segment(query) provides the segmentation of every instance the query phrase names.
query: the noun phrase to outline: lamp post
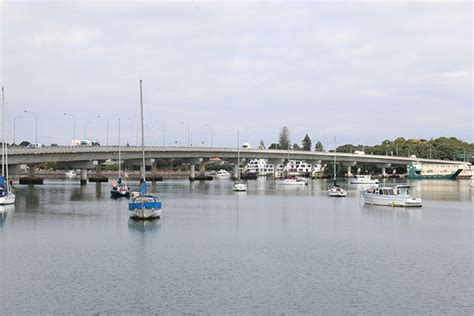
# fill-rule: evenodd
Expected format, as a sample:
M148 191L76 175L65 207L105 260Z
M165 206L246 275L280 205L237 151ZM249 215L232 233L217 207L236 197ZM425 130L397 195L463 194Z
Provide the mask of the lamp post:
M35 145L39 144L38 143L37 137L38 127L38 117L36 112L32 112L30 111L24 110L24 113L28 113L34 115L35 117Z
M23 118L22 116L18 116L14 118L13 131L13 143L15 146L16 142L16 120L19 119Z
M73 142L75 141L76 137L75 130L76 132L76 120L74 115L69 113L64 113L63 115L67 116L68 115L72 117L73 119Z
M128 120L132 120L136 122L136 146L138 146L138 132L139 134L138 125L139 123L137 119L133 118L128 118Z
M91 123L93 121L87 120L89 121L85 121L84 124L84 132L83 137L85 141L86 138L86 127L87 123Z
M203 125L210 128L210 146L212 150L213 147L213 129L211 125L207 123Z
M109 132L109 121L110 120L106 119L106 146L108 146ZM100 118L104 118L103 116L99 115L96 117Z

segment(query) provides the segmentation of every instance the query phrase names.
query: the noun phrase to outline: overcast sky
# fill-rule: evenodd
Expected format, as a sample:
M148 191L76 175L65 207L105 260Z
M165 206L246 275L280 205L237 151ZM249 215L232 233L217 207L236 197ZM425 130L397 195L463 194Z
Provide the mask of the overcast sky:
M106 142L106 120L109 120L109 143L117 143L117 118L122 120L122 142L135 144L136 120L139 116L139 79L143 79L147 143L162 145L164 128L166 145L187 145L188 127L193 145L210 144L212 128L214 146L235 146L237 130L240 130L241 140L256 145L261 138L267 146L277 140L281 126L289 126L292 141L300 143L305 133L331 147L335 135L339 143L372 144L402 136L408 138L424 138L452 136L473 142L472 89L473 10L471 2L402 2L398 1L360 2L311 2L219 3L207 2L171 3L167 2L65 1L1 1L1 83L5 86L8 115L8 138L13 139L13 117L24 116L16 121L16 139L34 141L35 116L22 111L38 112L38 143L70 143L73 136L73 118L62 113L72 113L76 119L76 136L81 139L86 125L86 137Z

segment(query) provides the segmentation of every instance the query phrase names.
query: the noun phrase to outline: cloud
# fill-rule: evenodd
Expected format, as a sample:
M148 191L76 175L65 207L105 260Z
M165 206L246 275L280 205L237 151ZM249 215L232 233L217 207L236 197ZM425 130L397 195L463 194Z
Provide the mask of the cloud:
M100 140L105 138L104 124L93 118L100 114L110 120L112 129L118 118L137 117L138 79L144 79L146 113L152 121L166 122L169 141L185 138L181 121L198 130L205 124L213 124L216 145L233 145L236 130L241 129L243 139L256 144L262 137L267 144L276 141L280 126L288 125L296 142L307 134L316 139L337 137L344 142L369 143L399 136L425 138L443 134L472 140L472 20L470 3L346 2L251 2L207 3L80 1L72 2L10 3L2 9L3 26L2 67L3 84L7 87L10 116L21 113L25 104L40 113L41 135L43 142L69 143L70 119L64 121L63 112L76 113L78 127L91 118L94 122L87 129ZM17 131L18 137L32 139L32 130L25 128ZM54 117L57 125L46 124L47 117ZM456 119L447 114L451 108L456 108ZM130 134L134 133L133 124L126 124ZM360 128L360 121L366 122L367 128ZM393 117L403 118L402 123Z

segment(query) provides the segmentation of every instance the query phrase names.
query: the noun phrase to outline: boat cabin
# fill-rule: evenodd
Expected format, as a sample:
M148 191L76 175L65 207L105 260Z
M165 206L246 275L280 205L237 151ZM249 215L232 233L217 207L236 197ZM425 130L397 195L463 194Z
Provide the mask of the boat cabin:
M365 192L377 195L398 196L405 196L409 197L411 192L411 187L408 185L398 185L394 187L382 187L369 189Z

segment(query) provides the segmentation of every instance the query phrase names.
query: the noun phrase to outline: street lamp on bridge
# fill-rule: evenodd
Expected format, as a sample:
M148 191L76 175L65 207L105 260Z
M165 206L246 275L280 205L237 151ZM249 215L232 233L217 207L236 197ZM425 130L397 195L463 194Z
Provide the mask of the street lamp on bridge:
M25 110L24 109L24 113L26 113L31 114L35 116L35 145L39 144L38 143L37 137L38 127L38 117L37 115L38 113Z
M22 116L18 116L14 118L13 131L13 144L16 144L16 120L19 119L23 118Z
M64 116L70 115L73 119L73 145L75 140L76 138L76 133L75 135L76 129L76 120L74 115L69 113L63 113Z

